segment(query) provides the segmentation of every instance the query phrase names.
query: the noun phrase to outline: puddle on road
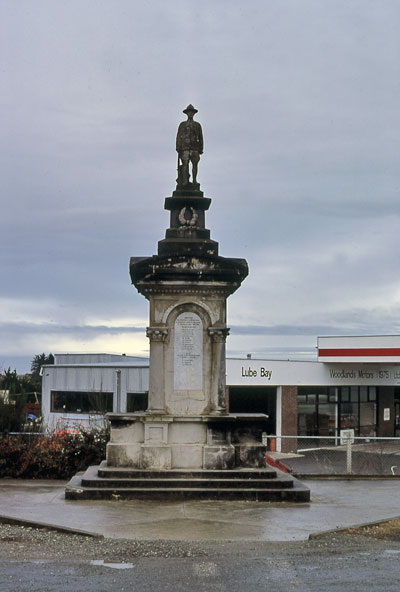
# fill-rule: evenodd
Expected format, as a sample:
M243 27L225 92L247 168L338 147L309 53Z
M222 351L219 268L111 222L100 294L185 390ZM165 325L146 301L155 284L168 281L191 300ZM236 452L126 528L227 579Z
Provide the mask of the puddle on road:
M393 554L400 554L400 549L394 550L388 549L384 551L386 552L384 553Z
M130 569L134 567L134 565L130 563L105 562L104 560L92 560L91 559L90 564L96 566L102 566L117 569Z

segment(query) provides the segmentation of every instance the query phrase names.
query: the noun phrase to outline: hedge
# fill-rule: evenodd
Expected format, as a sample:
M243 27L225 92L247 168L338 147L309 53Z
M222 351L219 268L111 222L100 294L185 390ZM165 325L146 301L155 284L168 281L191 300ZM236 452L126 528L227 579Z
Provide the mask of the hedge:
M0 477L44 479L68 479L76 473L85 469L90 465L98 464L106 457L106 445L109 439L109 434L106 430L96 431L80 429L77 433L60 432L48 435L21 434L15 435L0 435Z

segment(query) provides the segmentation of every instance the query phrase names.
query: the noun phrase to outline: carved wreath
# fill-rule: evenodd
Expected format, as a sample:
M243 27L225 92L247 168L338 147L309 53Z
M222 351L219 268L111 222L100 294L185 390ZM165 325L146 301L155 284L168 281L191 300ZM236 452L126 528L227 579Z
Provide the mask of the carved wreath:
M186 207L182 208L179 214L178 218L181 225L183 226L187 225L194 226L197 224L198 216L198 214L193 207L189 207L185 206ZM190 218L186 218L187 209L188 210L189 210L191 214Z

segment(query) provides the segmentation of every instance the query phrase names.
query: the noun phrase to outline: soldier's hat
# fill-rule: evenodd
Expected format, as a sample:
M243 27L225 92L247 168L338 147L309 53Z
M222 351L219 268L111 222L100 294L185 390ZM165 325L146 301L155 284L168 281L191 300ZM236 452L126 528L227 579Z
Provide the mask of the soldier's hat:
M197 113L198 111L198 110L194 108L192 104L189 104L183 112L183 113L187 114L189 112Z

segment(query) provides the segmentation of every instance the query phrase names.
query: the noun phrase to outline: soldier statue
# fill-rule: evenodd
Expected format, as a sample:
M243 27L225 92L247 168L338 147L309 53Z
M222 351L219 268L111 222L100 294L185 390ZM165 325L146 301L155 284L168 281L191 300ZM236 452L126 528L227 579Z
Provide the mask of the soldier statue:
M187 108L183 111L188 117L187 121L181 122L178 129L176 141L176 149L178 153L178 175L177 184L184 186L189 184L189 160L192 164L192 183L193 187L199 187L197 180L198 163L203 152L203 138L201 124L193 120L194 115L199 111L189 104Z

